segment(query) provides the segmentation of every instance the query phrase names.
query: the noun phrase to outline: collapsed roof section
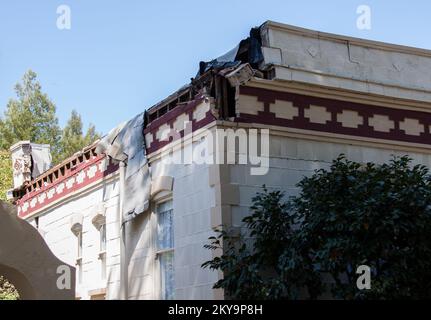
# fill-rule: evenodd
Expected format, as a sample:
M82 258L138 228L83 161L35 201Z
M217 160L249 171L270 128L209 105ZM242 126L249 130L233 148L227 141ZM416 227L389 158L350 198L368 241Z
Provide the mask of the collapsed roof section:
M225 119L234 116L234 108L235 86L241 84L236 82L240 77L244 82L254 76L265 78L265 72L259 71L259 66L264 60L262 50L261 27L251 29L249 37L241 41L236 47L225 54L208 62L201 61L199 64L199 70L195 77L191 79L190 84L184 86L174 93L155 105L149 108L146 112L146 125L162 116L177 106L191 101L203 94L208 95L214 98L218 109L218 118Z
M200 62L198 73L189 84L147 110L146 123L153 121L178 105L192 100L199 94L205 93L215 98L219 118L224 119L234 116L234 102L235 86L230 83L226 76L241 65L246 64L252 69L254 77L277 81L292 82L313 86L326 87L330 89L350 91L372 95L431 103L431 78L423 69L431 69L431 51L422 49L350 37L311 30L275 22L267 21L259 27L251 29L249 38L243 40L233 49L222 56L208 62Z

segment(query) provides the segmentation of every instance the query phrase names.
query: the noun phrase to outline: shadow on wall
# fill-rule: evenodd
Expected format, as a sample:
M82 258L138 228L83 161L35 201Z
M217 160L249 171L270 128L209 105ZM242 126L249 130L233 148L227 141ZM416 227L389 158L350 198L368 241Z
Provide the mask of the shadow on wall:
M18 291L21 299L26 300L31 299L64 300L75 299L75 269L56 258L47 245L37 230L25 221L17 217L16 210L12 207L0 201L0 275L4 276L12 283Z

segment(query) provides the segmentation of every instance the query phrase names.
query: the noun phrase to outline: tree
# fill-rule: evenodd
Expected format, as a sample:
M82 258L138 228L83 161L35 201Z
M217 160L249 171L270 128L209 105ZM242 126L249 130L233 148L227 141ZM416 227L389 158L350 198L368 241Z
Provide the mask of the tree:
M12 187L12 164L10 155L8 151L4 151L0 150L0 201L6 201L6 191ZM14 287L4 278L0 274L0 300L15 300L18 298L18 294Z
M4 277L0 275L0 300L15 300L19 299L19 294L14 286L9 282Z
M82 127L83 128L81 116L76 111L72 111L72 114L65 128L61 131L56 113L56 106L42 90L41 84L37 81L37 74L29 69L23 77L22 83L18 83L15 87L17 98L9 101L3 118L0 117L0 150L8 150L14 143L24 140L28 140L34 143L49 144L51 147L51 152L54 164L58 163L98 139L99 135L96 131L94 125L90 125L87 133L83 135Z
M236 239L230 235L228 230L220 231L206 247L212 250L224 250L222 255L204 263L203 267L224 271L224 278L215 283L215 288L224 288L226 293L234 299L292 299L303 298L316 299L325 293L339 299L387 299L408 298L415 299L431 297L431 176L427 167L420 165L412 166L409 157L394 157L388 164L378 165L370 163L363 165L348 160L342 155L333 162L330 170L320 170L310 177L304 178L298 185L301 189L301 194L284 201L282 192L265 190L253 199L252 214L243 220L253 239L252 243L247 243L246 235ZM357 267L367 265L371 271L371 289L361 291L357 286Z
M59 157L60 161L72 155L76 152L83 149L85 146L89 145L99 138L100 136L96 131L94 125L90 125L85 135L83 135L83 126L81 117L74 109L62 133L60 144L60 148L61 152Z
M59 152L58 147L61 132L56 114L56 107L46 94L42 92L41 86L37 79L37 74L29 69L23 77L22 83L18 83L14 88L18 99L12 99L8 102L4 117L0 119L0 149L7 149L16 142L23 140L29 140L35 143L41 143L50 144L54 160Z
M12 174L12 162L11 157L8 151L4 151L0 150L0 201L6 201L6 191L11 188L13 187Z
M13 183L12 180L12 167L11 158L9 152L0 150L0 201L6 201L6 191L11 188ZM0 274L0 300L16 300L19 296L15 288L4 278Z

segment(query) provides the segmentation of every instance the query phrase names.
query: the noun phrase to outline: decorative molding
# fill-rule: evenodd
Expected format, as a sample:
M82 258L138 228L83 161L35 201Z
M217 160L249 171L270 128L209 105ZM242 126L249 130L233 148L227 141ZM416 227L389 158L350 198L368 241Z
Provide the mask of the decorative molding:
M92 223L97 230L101 230L100 229L106 222L106 208L103 202L95 206L95 211L92 216L92 220L91 218Z
M82 232L83 226L83 215L78 213L74 213L71 218L70 221L70 228L72 232L75 236L77 236Z
M65 197L83 189L109 175L117 171L119 165L112 162L106 165L107 160L104 155L100 155L78 165L72 170L52 183L49 183L37 189L27 193L20 199L16 202L19 218L27 218L35 212L40 210L44 207L54 203Z
M215 130L217 124L222 120L215 120L210 122L206 125L198 129L183 136L181 140L175 140L170 143L151 153L147 155L149 164L151 164L161 159L162 157L172 153L173 152L181 149L187 147L194 142L201 141L203 137L207 136L209 130ZM233 125L238 125L238 123L230 122Z
M213 102L211 97L201 96L187 103L178 105L173 109L169 111L164 115L149 123L144 132L146 143L147 156L178 139L184 137L186 131L193 132L216 120L215 116L213 114L212 109ZM191 127L184 128L187 121Z
M172 192L173 190L173 186L174 178L170 176L160 176L158 177L154 177L156 178L152 181L151 188L151 198L153 198L157 195L162 192Z
M430 131L431 121L431 113L427 112L370 105L347 101L343 101L265 89L241 86L240 95L257 97L257 104L264 104L264 110L254 114L255 107L250 106L250 113L241 105L241 111L235 120L236 122L255 123L292 128L303 130L341 135L369 138L383 140L427 145L431 144L431 135ZM271 106L280 100L289 102L298 109L298 115L291 119L277 116L277 113L271 112Z
M342 88L328 87L320 85L290 81L279 81L257 78L253 78L247 83L247 87L251 87L261 89L266 89L272 91L284 92L320 98L325 98L333 100L337 100L346 101L374 106L380 106L398 109L418 111L431 112L431 103L419 100L415 100L385 96L374 93L362 93L355 91Z

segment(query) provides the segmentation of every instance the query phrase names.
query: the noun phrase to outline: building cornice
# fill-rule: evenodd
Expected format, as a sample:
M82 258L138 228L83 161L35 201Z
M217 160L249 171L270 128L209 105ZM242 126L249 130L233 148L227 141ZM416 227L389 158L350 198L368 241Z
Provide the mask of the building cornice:
M265 29L272 29L291 33L311 38L322 39L332 41L345 43L348 42L351 44L375 49L408 54L418 55L426 57L431 57L431 50L389 43L378 41L359 38L354 37L323 32L305 28L290 25L272 21L266 21L261 28Z

